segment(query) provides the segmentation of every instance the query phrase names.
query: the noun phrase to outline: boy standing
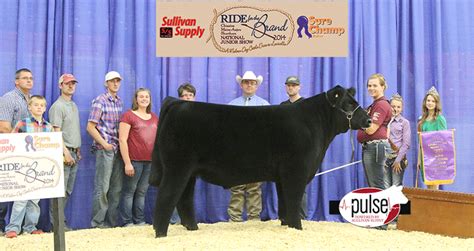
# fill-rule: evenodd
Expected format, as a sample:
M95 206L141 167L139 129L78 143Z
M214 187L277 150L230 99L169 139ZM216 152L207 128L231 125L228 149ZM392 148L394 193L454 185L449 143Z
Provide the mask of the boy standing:
M6 228L6 238L15 238L21 232L22 228L21 226L24 218L23 232L31 234L43 234L42 230L36 228L40 214L39 199L34 200L20 201L15 201L13 204L12 210L10 218L10 222ZM11 133L23 133L46 132L52 132L53 128L50 123L43 119L43 115L46 110L46 100L43 96L35 95L28 100L28 109L32 115L32 117L19 120Z

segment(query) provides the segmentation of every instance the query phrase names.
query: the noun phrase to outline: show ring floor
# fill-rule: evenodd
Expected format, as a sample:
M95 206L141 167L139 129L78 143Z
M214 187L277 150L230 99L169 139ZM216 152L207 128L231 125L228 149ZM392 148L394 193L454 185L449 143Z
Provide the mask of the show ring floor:
M275 220L264 222L255 221L240 223L231 223L199 224L199 231L188 231L182 226L169 225L168 237L156 239L151 225L136 227L105 229L89 229L66 232L66 250L128 250L251 250L389 250L474 250L474 238L466 239L436 235L419 232L406 232L398 230L378 230L361 228L348 223L303 221L303 231L280 226L280 222ZM40 235L21 235L14 239L0 238L0 250L53 250L53 233L47 233Z

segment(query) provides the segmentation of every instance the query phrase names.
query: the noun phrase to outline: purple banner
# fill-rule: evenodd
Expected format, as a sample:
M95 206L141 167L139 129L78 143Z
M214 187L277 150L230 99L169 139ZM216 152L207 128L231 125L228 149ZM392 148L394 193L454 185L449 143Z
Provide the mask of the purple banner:
M421 135L422 155L423 161L423 171L426 184L430 185L441 184L450 184L454 181L456 170L455 151L454 134L454 130L445 130L443 131L422 132Z

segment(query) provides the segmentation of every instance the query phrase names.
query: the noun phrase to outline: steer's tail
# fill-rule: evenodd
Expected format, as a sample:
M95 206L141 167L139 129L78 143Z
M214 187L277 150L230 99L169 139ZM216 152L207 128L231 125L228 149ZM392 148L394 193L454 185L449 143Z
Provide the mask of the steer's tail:
M149 184L155 186L159 186L162 178L163 169L163 165L159 149L160 147L158 144L162 129L162 125L166 122L166 116L170 108L172 103L176 102L178 99L172 97L168 97L163 100L160 112L157 132L155 140L154 149L152 155L152 163L150 175L149 180Z

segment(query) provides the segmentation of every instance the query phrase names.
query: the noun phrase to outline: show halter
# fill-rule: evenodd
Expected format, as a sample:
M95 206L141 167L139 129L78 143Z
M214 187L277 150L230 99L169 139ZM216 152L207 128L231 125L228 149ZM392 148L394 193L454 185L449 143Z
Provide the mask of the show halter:
M353 118L353 114L357 111L356 110L360 108L360 105L359 105L352 111L346 111L344 110L340 107L336 107L336 104L332 104L330 100L329 99L327 92L325 92L325 95L326 99L330 105L330 106L334 108L339 108L337 109L345 114L349 124L349 129L351 130L350 135L351 146L352 148L351 161L355 161L354 160L355 149L353 136L351 124L351 119ZM356 162L352 162L354 163Z

